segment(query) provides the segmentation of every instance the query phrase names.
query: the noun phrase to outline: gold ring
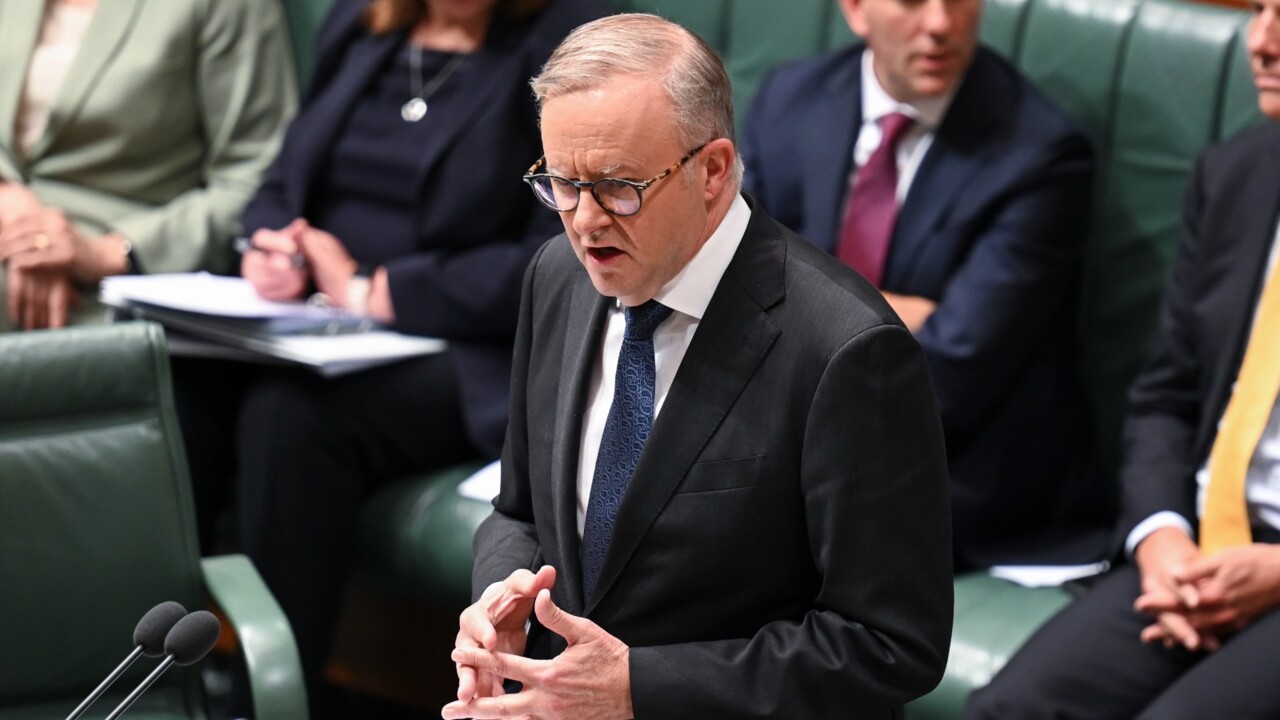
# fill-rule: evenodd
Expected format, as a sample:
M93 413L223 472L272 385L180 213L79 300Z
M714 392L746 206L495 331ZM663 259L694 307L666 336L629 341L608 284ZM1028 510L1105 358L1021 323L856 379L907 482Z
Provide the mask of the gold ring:
M48 248L50 244L48 236L44 232L35 233L34 240L34 248L37 250L44 250Z

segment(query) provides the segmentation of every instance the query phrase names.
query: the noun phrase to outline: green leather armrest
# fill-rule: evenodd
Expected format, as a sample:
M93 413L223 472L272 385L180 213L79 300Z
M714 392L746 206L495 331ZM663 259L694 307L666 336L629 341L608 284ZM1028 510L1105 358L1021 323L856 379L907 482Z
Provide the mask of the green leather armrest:
M308 710L299 657L291 628L280 607L248 558L241 554L206 558L201 561L207 589L235 629L247 664L255 716L275 720L308 720Z
M935 720L959 718L970 693L986 684L1030 635L1072 599L1068 592L1056 587L1028 588L980 572L958 576L955 581L955 616L950 653L943 680L931 693L909 705L908 716L914 720Z

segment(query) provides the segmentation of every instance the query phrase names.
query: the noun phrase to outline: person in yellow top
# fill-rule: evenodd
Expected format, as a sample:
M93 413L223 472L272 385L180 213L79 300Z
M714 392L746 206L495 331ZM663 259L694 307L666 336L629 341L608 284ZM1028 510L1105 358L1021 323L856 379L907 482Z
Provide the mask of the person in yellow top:
M0 287L7 308L0 315L0 330L44 328L100 320L105 312L95 300L97 284L105 275L231 269L234 224L277 151L285 126L296 108L297 90L283 13L277 2L257 0L6 0L0 9Z

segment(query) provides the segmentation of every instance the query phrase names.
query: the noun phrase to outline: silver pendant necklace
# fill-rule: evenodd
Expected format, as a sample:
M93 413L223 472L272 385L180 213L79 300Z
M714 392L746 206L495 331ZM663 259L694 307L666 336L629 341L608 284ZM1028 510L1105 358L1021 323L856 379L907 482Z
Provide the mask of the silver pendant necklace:
M411 42L410 64L411 68L411 90L413 97L401 106L401 117L408 122L418 122L426 116L428 111L427 101L456 70L465 56L460 53L454 55L445 66L438 71L424 88L421 75L422 49L420 45Z

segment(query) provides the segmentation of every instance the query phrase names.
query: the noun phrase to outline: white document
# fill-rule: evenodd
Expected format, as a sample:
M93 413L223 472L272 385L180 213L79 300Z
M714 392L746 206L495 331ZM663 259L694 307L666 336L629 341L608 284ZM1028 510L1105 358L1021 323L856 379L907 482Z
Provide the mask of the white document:
M457 491L460 496L467 498L486 502L490 502L499 494L501 481L501 470L500 461L495 460L474 473L457 486Z
M117 306L122 302L142 303L175 310L232 318L273 318L306 317L323 318L332 313L332 309L300 302L276 302L261 299L244 278L217 276L206 273L176 273L172 274L109 276L101 283L100 296L104 303Z
M1038 587L1059 586L1069 581L1096 575L1109 569L1109 563L1105 561L1097 563L1076 565L1050 566L1015 565L995 566L989 569L989 575L1002 579L1027 587Z
M111 277L104 280L99 294L103 302L125 314L162 323L167 329L179 331L183 337L170 345L171 353L249 359L255 356L264 361L285 361L305 365L328 378L396 361L443 351L448 343L440 339L404 335L383 329L335 334L284 334L254 331L252 325L235 325L238 321L307 319L332 320L334 310L300 303L283 303L261 300L244 279L215 276L203 273Z

